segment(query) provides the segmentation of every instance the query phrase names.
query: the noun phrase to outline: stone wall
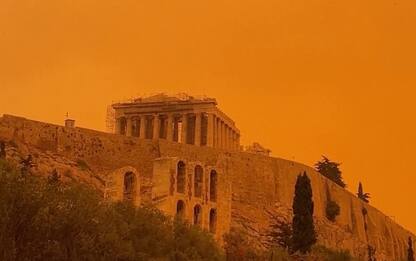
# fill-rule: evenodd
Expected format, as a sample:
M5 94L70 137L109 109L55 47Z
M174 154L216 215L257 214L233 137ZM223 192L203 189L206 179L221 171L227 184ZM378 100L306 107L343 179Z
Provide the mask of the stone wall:
M134 169L140 177L140 201L145 204L151 203L171 214L176 211L173 206L178 199L177 195L169 194L173 180L165 176L174 173L176 161L183 160L192 166L198 163L207 171L211 168L216 168L219 178L218 187L219 191L217 203L219 232L216 237L220 241L223 234L233 227L244 229L250 236L254 245L261 247L267 246L266 238L273 216L279 216L290 220L294 188L297 175L306 171L311 180L313 189L313 198L315 205L315 222L319 237L319 243L335 249L348 249L355 256L365 259L369 245L376 249L377 260L400 260L405 258L407 246L407 239L410 235L416 240L415 236L373 207L363 202L350 193L323 177L313 169L302 164L282 159L241 152L232 152L206 147L178 144L162 140L154 141L109 134L80 128L67 128L11 116L3 116L0 120L0 140L14 141L75 162L80 159L86 162L93 173L108 181L119 170L126 167ZM329 198L340 205L341 211L335 222L328 221L325 216L325 206ZM191 205L197 203L191 198L187 201ZM206 203L204 212L213 206ZM109 188L120 197L115 188ZM208 227L206 221L203 227ZM113 184L120 184L119 180ZM164 193L169 195L164 198Z

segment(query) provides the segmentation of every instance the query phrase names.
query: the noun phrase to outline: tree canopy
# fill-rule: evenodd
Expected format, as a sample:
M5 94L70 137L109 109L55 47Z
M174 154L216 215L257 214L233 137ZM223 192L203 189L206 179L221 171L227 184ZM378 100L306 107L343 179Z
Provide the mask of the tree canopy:
M330 160L326 157L322 155L322 160L318 161L315 165L315 169L324 176L331 180L340 186L344 188L346 187L346 185L342 177L342 173L339 167L341 163L334 162Z

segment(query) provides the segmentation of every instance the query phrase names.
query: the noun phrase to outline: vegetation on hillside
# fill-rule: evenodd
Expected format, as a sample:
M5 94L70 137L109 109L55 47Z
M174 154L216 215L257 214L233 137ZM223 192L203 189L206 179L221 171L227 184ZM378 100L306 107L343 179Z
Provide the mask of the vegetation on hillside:
M46 260L55 261L100 260L104 261L155 260L223 260L222 252L213 239L211 235L193 226L179 222L173 221L155 209L149 208L135 208L129 204L107 202L95 191L81 184L76 183L64 184L60 182L58 173L54 170L48 179L27 175L26 160L20 171L3 160L0 160L0 260L5 261L19 260L26 261L41 261Z
M339 167L341 163L334 162L330 160L326 157L322 155L322 160L318 161L315 165L315 169L324 176L331 180L340 186L344 188L346 187L346 185L342 177L342 173Z
M224 251L214 242L212 235L186 223L168 218L156 209L144 207L137 208L125 203L113 203L105 201L97 191L78 183L61 183L59 171L53 170L48 178L41 178L30 174L32 162L29 156L17 166L13 166L3 159L0 159L0 261L39 261L43 260L54 261L131 261L135 260L162 261L220 260L239 261L251 260L256 261L270 260L275 261L294 261L298 260L313 261L321 260L342 261L353 260L347 252L334 252L322 247L311 247L316 240L312 219L313 211L312 192L307 174L299 175L294 203L294 225L282 222L275 227L275 241L269 249L255 249L248 236L241 231L233 229L224 238ZM303 250L309 251L308 255L300 254ZM283 229L283 233L279 233L277 229Z

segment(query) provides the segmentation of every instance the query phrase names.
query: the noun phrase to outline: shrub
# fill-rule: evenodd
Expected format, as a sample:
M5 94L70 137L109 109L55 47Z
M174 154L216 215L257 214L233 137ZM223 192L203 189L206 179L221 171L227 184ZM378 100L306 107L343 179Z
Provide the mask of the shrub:
M337 202L330 200L328 200L326 206L326 216L330 221L334 222L336 218L340 213L340 207L337 203Z

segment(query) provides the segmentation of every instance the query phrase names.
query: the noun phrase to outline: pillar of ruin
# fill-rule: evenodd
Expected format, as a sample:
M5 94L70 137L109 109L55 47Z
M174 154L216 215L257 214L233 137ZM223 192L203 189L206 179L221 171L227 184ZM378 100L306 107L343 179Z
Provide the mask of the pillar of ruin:
M196 113L195 116L195 132L194 145L199 146L201 145L201 134L202 128L201 130L202 113Z
M120 134L121 132L121 123L120 118L118 118L116 119L115 128L115 132L116 134Z
M188 123L187 125L188 121L188 116L187 114L183 114L182 117L182 124L181 133L182 131L181 136L181 143L183 144L187 144L187 135Z
M166 126L167 130L166 131L167 135L166 139L168 140L166 141L173 141L173 116L172 114L168 114L167 117L167 122Z
M220 129L221 127L220 133L221 137L220 142L220 148L225 149L225 124L222 120L221 123L221 125Z
M215 117L215 134L214 147L219 148L220 132L220 127L219 118L217 117Z
M159 116L158 114L154 114L153 117L153 140L155 140L159 139L160 135L160 121Z
M126 120L126 136L132 136L132 119L131 117L127 117Z
M208 117L207 120L208 120L207 125L207 146L212 147L214 147L215 142L214 139L215 133L214 135L215 129L215 115L212 113L208 113L207 116Z
M140 132L139 137L143 139L147 138L145 137L146 129L146 117L145 115L141 115L140 118Z

